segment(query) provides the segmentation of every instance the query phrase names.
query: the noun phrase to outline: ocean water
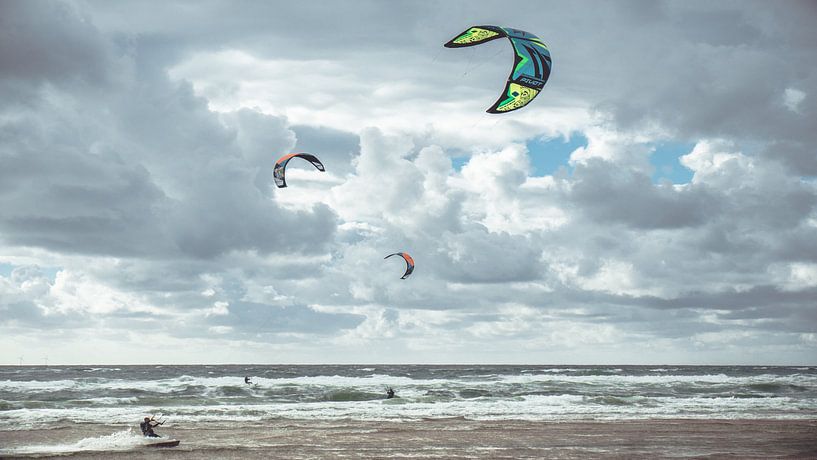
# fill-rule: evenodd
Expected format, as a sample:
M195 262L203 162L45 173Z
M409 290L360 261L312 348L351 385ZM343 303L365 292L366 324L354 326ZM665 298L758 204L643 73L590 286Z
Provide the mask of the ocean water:
M148 414L169 422L157 431L206 426L209 430L262 427L287 423L337 423L406 422L454 419L485 421L567 422L672 419L786 419L817 420L817 367L691 366L487 366L356 365L273 366L220 365L158 366L0 367L0 438L25 439L25 431L58 433L79 427L104 426L103 434L50 446L18 446L5 453L95 451L128 450L145 444L138 432L138 422ZM395 389L396 398L385 399L387 387ZM244 384L244 376L251 376L252 384Z
M178 423L206 422L211 426L236 422L261 423L269 419L388 420L459 417L478 420L566 421L671 418L783 418L817 418L817 367L583 366L429 366L413 365L371 366L337 365L293 366L197 366L0 367L0 430L48 429L76 423L136 424L147 414L161 415ZM386 387L395 388L397 398L385 399ZM242 379L250 375L253 384L247 385Z

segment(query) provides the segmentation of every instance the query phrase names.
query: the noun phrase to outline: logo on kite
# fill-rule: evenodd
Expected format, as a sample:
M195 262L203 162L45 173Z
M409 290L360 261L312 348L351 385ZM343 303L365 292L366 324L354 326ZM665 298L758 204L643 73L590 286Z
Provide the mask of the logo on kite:
M283 156L277 160L274 167L273 174L276 185L280 188L287 187L285 176L286 167L291 158L297 157L301 158L309 162L317 169L323 173L325 170L324 166L318 158L311 154L305 153L291 153Z
M401 279L406 279L410 275L411 275L414 269L414 261L412 257L408 254L403 252L394 253L386 256L384 260L389 258L393 256L399 256L403 258L406 263L407 268Z
M491 113L504 113L519 109L530 103L539 93L549 78L552 64L549 49L537 36L524 31L496 26L485 25L471 27L448 42L444 46L450 48L468 47L481 44L498 38L507 37L511 43L515 53L514 66L508 78L504 91L496 102L486 112Z

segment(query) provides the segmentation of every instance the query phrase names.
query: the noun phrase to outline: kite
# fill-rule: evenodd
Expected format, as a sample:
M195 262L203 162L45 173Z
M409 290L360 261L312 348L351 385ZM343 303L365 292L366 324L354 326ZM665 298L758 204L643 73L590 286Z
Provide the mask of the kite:
M291 153L283 156L277 160L274 167L273 174L276 185L280 188L287 187L285 176L286 167L291 158L297 157L302 158L308 161L320 171L324 172L325 170L324 166L318 158L311 154L305 153Z
M388 259L389 257L396 256L401 256L405 261L407 266L406 270L401 279L406 279L410 275L411 275L414 269L414 261L412 257L408 254L403 252L399 252L397 253L393 253L383 258Z
M550 76L552 62L548 47L537 37L530 33L516 29L487 25L471 27L448 42L444 46L448 48L457 48L478 45L496 39L507 37L512 44L515 54L514 66L508 78L504 91L496 102L486 112L491 113L504 113L519 109L530 103L540 92Z

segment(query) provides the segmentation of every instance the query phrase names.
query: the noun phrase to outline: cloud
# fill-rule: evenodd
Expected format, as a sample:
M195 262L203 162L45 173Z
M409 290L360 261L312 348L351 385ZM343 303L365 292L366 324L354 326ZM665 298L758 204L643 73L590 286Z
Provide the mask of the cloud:
M602 161L593 161L577 167L573 177L574 181L567 197L569 201L595 221L601 224L622 223L633 227L648 229L690 227L696 227L711 219L718 212L717 203L712 201L711 194L703 187L675 187L670 184L653 184L648 176L638 172Z
M68 79L46 88L31 80L31 92L36 95L25 112L6 105L2 151L4 192L0 189L0 200L7 211L0 220L3 240L15 245L33 245L59 251L118 256L183 256L207 259L234 250L256 250L264 252L314 251L330 241L336 227L335 215L322 205L308 211L287 211L269 197L269 179L275 153L293 148L295 137L282 120L245 110L220 116L208 110L206 101L194 95L186 83L173 83L149 64L127 59L106 60L108 46L84 47L80 43L75 51L107 65L103 72L120 75L110 85L99 87L88 79L78 82ZM49 46L79 27L85 40L107 43L93 28L80 27L81 17L71 15L53 24L52 33L27 46Z
M465 2L357 2L353 5L249 4L237 10L226 2L174 3L147 9L140 2L53 2L0 5L0 331L43 347L55 346L52 335L84 351L89 336L115 359L140 360L126 352L137 331L174 344L195 343L198 349L240 353L174 353L174 359L267 359L278 355L300 362L366 360L440 361L440 347L450 351L445 360L516 360L520 349L532 360L743 361L741 346L758 350L756 356L797 362L813 348L817 219L814 151L815 81L813 6L801 2L782 8L761 3L570 3L521 17L492 2L480 3L480 20ZM507 77L510 48L500 41L467 50L447 50L441 44L466 27L484 21L538 32L554 52L554 75L533 105L504 117L484 113ZM677 160L693 174L687 183L654 182L651 157L662 144L693 146ZM303 150L321 157L327 172L292 163L289 188L272 185L272 165L279 156ZM541 175L549 139L587 138L553 174ZM401 250L416 260L415 274L403 281L401 261L382 257Z
M236 302L224 307L224 312L214 317L209 323L218 325L217 327L229 327L231 331L240 331L246 334L260 334L277 333L298 334L302 333L319 334L329 334L339 330L355 328L363 319L360 315L349 314L331 314L318 312L306 306L292 306L282 307L246 302Z
M5 2L0 7L0 62L13 63L0 68L4 86L25 82L40 84L46 82L58 84L77 80L96 85L107 83L112 76L109 72L109 67L114 57L110 46L104 41L99 40L98 31L89 20L88 14L73 4L64 2L46 2L36 5L25 3ZM24 102L13 97L5 101ZM55 27L55 19L61 19L60 24Z
M814 5L807 2L795 2L783 10L758 1L750 4L723 3L708 9L697 3L686 4L660 3L649 9L655 15L650 21L653 27L632 27L644 19L626 9L615 8L606 12L617 17L620 27L604 29L593 42L608 44L591 53L590 59L598 66L608 69L609 92L603 95L597 107L608 109L619 126L643 128L658 125L681 138L737 138L762 144L785 143L794 153L815 143L814 130L809 128L815 116L813 90L817 71L809 44L817 38L807 19L815 16ZM813 172L813 162L789 161L789 152L780 152L777 158L803 173ZM797 110L790 110L795 101Z
M530 245L530 240L522 236L516 236L505 233L491 233L481 226L459 233L445 233L440 244L441 256L433 260L437 265L444 268L442 271L446 280L459 283L502 283L535 280L541 278L542 266L540 250Z

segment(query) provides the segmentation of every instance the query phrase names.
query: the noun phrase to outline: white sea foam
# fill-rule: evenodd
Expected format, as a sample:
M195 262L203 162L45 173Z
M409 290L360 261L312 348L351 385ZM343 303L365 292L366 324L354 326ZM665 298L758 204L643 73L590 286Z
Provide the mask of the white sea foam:
M68 454L80 452L100 452L123 451L131 450L143 447L156 440L148 439L137 433L132 428L107 435L82 439L74 443L68 444L35 445L4 449L0 448L0 455L45 455Z
M280 418L303 419L317 419L400 420L430 418L463 417L482 420L543 420L673 418L812 418L817 412L817 402L812 402L807 408L802 402L785 397L765 398L703 397L655 397L633 396L628 397L564 395L530 395L512 398L495 398L491 397L430 402L422 399L398 398L391 400L349 401L339 402L333 401L250 404L221 404L186 406L169 406L161 408L169 422L160 429L171 432L176 427L194 426L202 422L214 423L255 422ZM143 416L158 410L151 407L96 407L67 409L23 409L4 412L0 424L10 429L26 429L61 421L75 423L104 423L113 425L136 426ZM789 413L782 410L786 407L790 408Z
M760 375L735 377L722 374L694 375L674 375L663 372L657 375L624 375L620 373L603 375L567 375L547 372L535 374L529 373L509 375L495 374L443 379L415 379L410 377L375 374L362 377L348 376L308 376L281 378L252 377L253 386L246 387L242 377L227 376L215 377L197 377L185 375L173 378L141 381L118 379L88 379L41 381L0 381L0 391L31 393L36 392L53 392L65 390L138 390L145 393L166 394L197 386L212 390L232 387L258 390L279 388L288 386L338 388L357 388L367 391L379 391L385 386L420 387L488 387L500 384L535 384L540 383L553 384L566 383L609 386L632 385L722 384L748 384L767 381L782 384L788 383L809 387L817 387L817 381L811 376L796 374L784 377L777 375Z
M817 384L813 378L799 378L795 375L787 378L771 375L732 377L724 374L690 375L622 375L618 373L611 375L575 375L529 374L503 375L499 374L487 376L441 379L416 379L408 377L375 374L363 377L343 376L309 376L285 378L275 378L253 377L253 389L267 389L288 386L337 388L348 388L353 387L366 390L380 390L386 385L408 387L490 387L499 384L572 383L607 386L656 384L661 385L688 384L743 384L766 381ZM185 377L155 381L139 388L160 393L172 392L180 386L197 385L208 388L237 387L244 387L243 381L236 377ZM123 382L122 386L112 383L104 385L111 388L128 388L127 383Z
M31 392L54 391L75 388L80 384L75 380L66 380L38 381L34 380L30 381L19 381L5 380L0 382L0 391L19 392Z

